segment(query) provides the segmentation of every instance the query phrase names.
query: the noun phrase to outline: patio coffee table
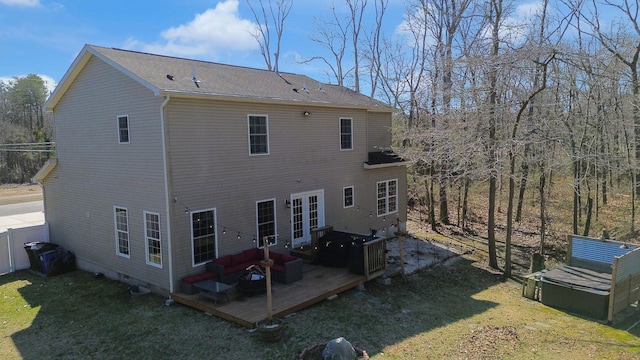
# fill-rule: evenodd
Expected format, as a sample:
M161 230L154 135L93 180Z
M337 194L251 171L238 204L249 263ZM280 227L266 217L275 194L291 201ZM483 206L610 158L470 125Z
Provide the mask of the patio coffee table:
M217 305L217 301L222 300L229 301L228 291L232 288L232 286L213 280L207 280L199 282L193 284L196 288L200 290L199 295L200 297L204 297L213 300Z

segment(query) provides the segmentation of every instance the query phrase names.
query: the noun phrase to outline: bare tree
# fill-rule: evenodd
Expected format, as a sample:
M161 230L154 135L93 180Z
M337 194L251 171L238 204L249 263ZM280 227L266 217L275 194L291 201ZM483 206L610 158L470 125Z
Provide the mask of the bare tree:
M331 55L331 59L324 56L314 56L303 61L303 63L309 63L320 59L330 69L329 78L335 78L337 85L343 86L346 78L353 68L345 69L345 57L349 35L349 30L353 19L350 18L342 19L333 5L332 8L332 19L328 21L324 19L315 18L316 30L315 34L310 37L310 39L328 50Z
M489 266L498 270L496 247L495 226L496 199L497 197L496 189L497 181L499 176L496 165L498 152L498 146L496 133L498 110L498 67L496 66L500 52L500 30L503 20L503 0L490 0L489 2L486 16L490 25L491 33L491 42L490 63L488 71L489 78L487 103L488 109L488 136L486 145L489 174L488 212L487 216L488 240Z
M374 0L375 16L375 26L366 34L365 49L363 57L367 64L369 79L371 86L371 91L370 96L374 98L382 75L382 66L381 62L382 58L382 51L383 41L382 28L383 20L389 0Z
M259 43L261 52L268 70L278 72L279 70L279 61L281 48L281 41L285 25L285 21L289 14L293 4L293 0L276 0L274 6L274 1L268 0L268 7L266 7L262 0L259 0L260 9L255 9L250 0L246 1L251 10L258 25L256 31L253 35L257 42ZM271 26L275 32L275 52L272 53L271 44L272 39Z
M363 15L367 6L368 0L344 0L350 9L351 38L353 49L354 73L354 89L356 92L360 92L360 57L359 53L360 43L360 33L362 29L362 25Z

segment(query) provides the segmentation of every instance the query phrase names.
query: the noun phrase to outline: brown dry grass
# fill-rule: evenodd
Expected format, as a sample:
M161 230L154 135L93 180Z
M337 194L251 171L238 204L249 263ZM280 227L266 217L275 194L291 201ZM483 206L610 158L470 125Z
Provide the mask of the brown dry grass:
M435 232L426 224L423 209L415 208L409 210L409 231L423 238L457 244L466 249L472 249L480 257L487 257L486 249L487 233L488 194L487 183L475 184L470 192L468 222L465 229L461 229L457 222L457 210L455 206L457 199L450 199L449 216L452 224L448 225L439 224ZM602 197L594 202L591 224L588 234L584 234L586 218L586 200L583 201L579 218L578 234L595 237L599 237L605 228L613 239L639 243L638 232L631 232L631 204L628 186L623 184L613 190L608 188L607 204L603 203ZM572 208L573 190L570 179L558 178L552 185L546 197L546 225L544 251L546 260L552 267L564 261L568 235L572 234L572 222L573 212ZM524 197L522 221L514 222L512 237L514 270L517 275L528 270L531 254L539 250L541 238L540 231L540 214L538 189L530 185ZM500 259L504 252L503 243L506 237L507 185L499 193L496 216L496 239L498 243L499 266L503 267L505 259ZM538 179L531 179L529 184L535 184Z
M611 326L548 308L539 303L522 297L519 284L488 272L470 258L412 274L404 280L395 277L388 287L372 282L365 285L366 291L349 290L333 300L320 303L286 318L285 338L277 343L263 343L256 334L229 322L181 305L164 306L164 298L154 295L131 298L125 284L105 279L96 279L89 273L78 271L49 278L22 271L0 277L0 359L7 359L157 359L162 358L193 359L295 359L306 347L342 336L355 346L368 352L372 359L636 359L640 357L640 311L631 309L627 317Z
M37 201L42 199L42 190L39 185L21 184L0 184L0 205L4 205L14 203L33 201Z
M472 200L472 222L466 234L454 226L441 227L441 233L428 232L428 237L447 242L472 239L477 249L455 263L415 273L402 280L394 278L390 286L368 283L364 292L352 290L342 294L336 299L305 309L286 319L287 327L284 341L273 344L260 343L255 334L228 322L179 305L163 306L165 299L154 295L132 300L125 285L104 279L98 280L87 273L79 271L51 278L43 278L26 271L0 276L0 359L78 358L140 359L175 358L259 359L292 359L309 346L342 336L369 353L373 359L498 359L564 359L568 358L627 359L640 358L640 311L632 307L611 326L549 308L522 297L520 283L502 280L500 275L486 269L486 261L478 244L486 232L483 202L483 189L479 188ZM626 211L624 195L612 196L611 203L601 209L593 228L605 226L616 236L623 232ZM561 245L568 228L565 224L570 217L570 202L561 200L555 193L549 203L550 238ZM535 196L527 199L526 220L516 226L515 244L538 245ZM504 213L500 211L498 237L503 236ZM31 193L28 186L0 190ZM416 232L425 231L419 222L410 224ZM615 231L617 223L621 232Z

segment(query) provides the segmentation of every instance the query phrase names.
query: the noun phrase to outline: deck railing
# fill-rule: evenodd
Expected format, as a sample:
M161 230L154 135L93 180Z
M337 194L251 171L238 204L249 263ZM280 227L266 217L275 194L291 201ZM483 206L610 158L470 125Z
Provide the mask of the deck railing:
M386 241L383 237L378 239L364 243L363 248L364 255L365 275L368 281L382 275L386 269Z

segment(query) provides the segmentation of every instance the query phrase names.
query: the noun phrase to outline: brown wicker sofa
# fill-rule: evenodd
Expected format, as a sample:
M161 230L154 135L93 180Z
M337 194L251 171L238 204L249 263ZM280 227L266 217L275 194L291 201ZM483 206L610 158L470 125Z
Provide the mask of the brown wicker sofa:
M236 282L242 273L251 265L259 265L260 261L264 259L264 253L262 249L252 248L236 254L227 255L214 260L206 264L206 271L218 274L218 281L228 284L232 284ZM286 284L302 279L303 273L303 260L299 258L285 254L270 251L269 254L274 263L271 269L272 280Z

